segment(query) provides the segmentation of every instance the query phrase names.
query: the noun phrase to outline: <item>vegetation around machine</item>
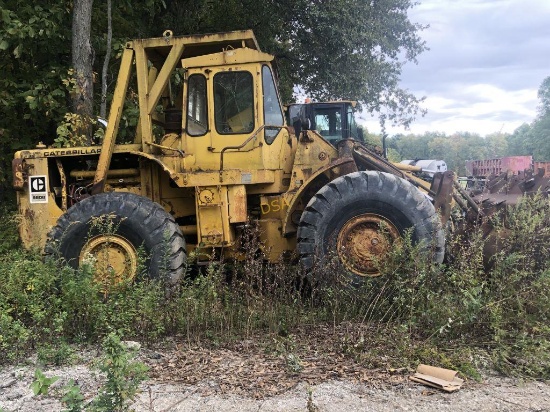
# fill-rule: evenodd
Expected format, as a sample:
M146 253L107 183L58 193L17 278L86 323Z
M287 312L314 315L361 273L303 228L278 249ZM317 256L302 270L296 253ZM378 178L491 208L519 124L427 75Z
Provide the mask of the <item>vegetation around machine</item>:
M67 359L68 343L96 342L114 330L141 342L158 342L168 336L181 336L191 345L205 338L213 341L262 338L280 354L281 339L291 356L298 343L330 358L338 352L370 368L412 367L418 358L441 363L471 376L490 359L500 371L539 379L548 377L548 248L548 201L539 196L523 197L515 212L487 220L491 212L503 208L497 195L528 187L514 175L501 178L495 192L472 198L455 184L452 172L435 173L427 183L422 166L389 163L380 150L362 143L360 133L337 119L354 108L352 102L311 103L287 121L278 96L270 56L260 52L250 31L224 34L137 40L126 45L115 95L102 144L64 149L40 146L17 152L13 166L19 209L17 219L24 246L63 256L70 263L60 268L57 262L20 250L12 229L1 244L0 327L2 331L1 360L24 359L38 347L38 358ZM243 260L237 279L227 283L223 265L212 259L202 275L179 282L188 261L203 263L212 256ZM280 258L300 264L322 280L311 288L312 299L302 299L294 283L301 270L277 263ZM135 132L120 124L123 107L137 101L141 117ZM483 266L482 249L484 245L499 247L490 270ZM443 246L443 229L458 230L462 221L466 228ZM164 281L185 286L167 298ZM333 287L334 276L338 285L363 283L359 291ZM449 259L443 267L422 258L427 253L435 263L442 260L445 246ZM105 287L96 283L121 283L105 297ZM5 212L0 218L10 230L15 221ZM488 243L494 233L508 235L503 241ZM312 324L322 325L312 341ZM143 276L163 278L133 282ZM500 222L495 233L491 222Z

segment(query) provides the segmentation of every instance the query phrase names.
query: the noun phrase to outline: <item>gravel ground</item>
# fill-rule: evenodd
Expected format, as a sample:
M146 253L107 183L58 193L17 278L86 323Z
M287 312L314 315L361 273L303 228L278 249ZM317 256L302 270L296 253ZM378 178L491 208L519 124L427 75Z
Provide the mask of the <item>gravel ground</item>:
M375 386L338 381L327 382L310 387L303 384L284 394L261 400L231 396L217 396L213 395L202 397L196 393L197 387L184 387L173 385L150 386L151 394L143 393L135 406L137 411L303 411L377 411L381 412L400 411L435 411L450 410L458 412L483 411L550 411L550 385L538 383L519 384L507 380L495 378L482 384L472 385L452 394L435 392L413 383L407 383L379 388ZM308 393L312 394L308 402Z
M455 412L486 411L550 411L550 384L541 382L522 382L505 378L492 376L485 378L482 383L467 381L460 391L450 394L441 392L410 381L405 376L396 382L389 382L379 378L360 383L341 380L331 380L311 385L300 381L291 389L277 395L259 398L232 394L228 392L220 393L218 381L213 377L191 385L183 383L151 380L142 385L140 394L133 406L134 411L265 411L417 411L428 411L451 410ZM26 366L10 366L0 369L0 411L44 412L62 411L63 407L58 400L61 388L71 379L77 381L87 399L91 399L95 394L102 378L85 364L58 368L42 368L47 376L60 376L59 380L51 387L49 396L34 397L30 388L36 367L30 359Z

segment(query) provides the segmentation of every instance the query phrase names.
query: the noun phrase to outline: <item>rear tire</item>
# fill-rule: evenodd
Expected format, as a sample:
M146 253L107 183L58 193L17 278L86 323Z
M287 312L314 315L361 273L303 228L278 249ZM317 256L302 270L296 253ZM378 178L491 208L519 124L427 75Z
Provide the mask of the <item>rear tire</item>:
M120 192L110 192L92 196L74 205L59 218L56 225L49 234L45 250L46 255L60 255L71 267L78 268L85 259L93 258L96 280L106 282L105 276L110 276L115 283L129 278L133 279L141 275L138 271L140 257L137 250L143 249L146 269L142 275L152 278L163 277L167 287L175 286L184 274L186 257L185 243L182 232L172 216L165 211L161 206L147 198L130 193ZM100 217L103 222L98 224Z
M442 263L444 255L444 232L441 227L440 220L432 204L425 195L410 183L391 174L372 171L359 171L340 177L326 185L310 200L301 217L297 235L297 248L302 266L306 269L310 269L331 255L336 255L339 265L344 269L352 284L359 285L367 278L380 275L377 263L383 260L395 241L399 241L410 229L413 244L418 244L432 255L434 262Z

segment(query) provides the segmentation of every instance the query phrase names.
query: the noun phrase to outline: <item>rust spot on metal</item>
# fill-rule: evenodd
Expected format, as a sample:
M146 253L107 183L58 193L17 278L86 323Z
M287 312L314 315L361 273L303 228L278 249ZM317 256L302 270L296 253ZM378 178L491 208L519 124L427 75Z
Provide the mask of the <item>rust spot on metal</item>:
M31 151L27 150L23 150L22 152L21 150L21 158L33 158L35 157L35 153Z
M91 194L93 195L98 194L103 192L105 187L105 179L103 179L93 184L91 190Z
M13 186L15 190L23 190L27 179L27 175L26 164L25 159L17 158L12 160L13 182Z
M236 201L233 206L234 212L237 218L238 217L245 216L246 218L247 214L246 203L242 201ZM243 220L242 218L238 220ZM237 200L241 200L243 199L239 199Z
M506 212L507 206L517 204L522 196L531 196L539 194L547 198L550 194L550 179L542 173L534 174L531 170L526 170L513 175L506 173L488 177L483 188L475 188L470 191L471 201L475 203L477 209L472 207L467 211L465 221L458 231L467 236L471 226L477 225L481 227L484 240L484 262L487 268L492 265L492 258L498 251L502 241L510 235L510 231L507 227ZM494 228L491 217L499 213L504 219L502 227Z
M32 221L34 220L36 215L34 211L30 209L25 209L24 213L25 219L30 220L28 221Z
M490 176L487 180L483 189L475 191L471 193L472 198L476 203L481 204L484 210L491 210L500 204L505 205L509 205L516 204L522 195L531 195L539 193L547 197L550 193L550 178L544 176L544 172L535 174L531 171L524 171L514 175L510 175L503 173L498 176Z
M382 216L371 213L366 213L354 217L347 222L341 229L338 235L337 242L337 253L343 265L352 272L360 276L365 276L372 277L381 275L378 265L392 249L394 243L400 241L401 237L399 231L389 220Z
M93 263L94 273L93 280L99 285L102 292L107 293L112 287L133 279L137 273L138 265L138 254L133 245L129 240L122 236L117 234L110 234L96 236L88 241L81 250L79 258L79 265L91 255L95 258Z
M454 174L451 170L443 173L436 173L430 189L436 194L434 197L434 207L439 214L443 225L450 219L451 211L451 203L453 194Z

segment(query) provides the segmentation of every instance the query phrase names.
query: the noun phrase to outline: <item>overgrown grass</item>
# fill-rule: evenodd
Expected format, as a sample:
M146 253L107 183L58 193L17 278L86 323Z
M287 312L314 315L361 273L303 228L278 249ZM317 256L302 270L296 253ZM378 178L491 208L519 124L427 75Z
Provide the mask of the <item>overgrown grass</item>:
M348 288L337 264L329 262L313 274L316 279L306 297L296 285L301 275L299 268L282 264L264 264L253 244L244 248L250 253L239 265L213 261L199 276L185 280L178 293L166 299L163 284L150 280L128 284L105 296L94 283L92 269L86 265L76 271L53 261L43 262L38 254L24 251L17 245L13 214L2 214L0 238L7 240L0 248L0 359L13 362L36 349L43 362L62 363L71 357L71 344L99 342L114 331L129 339L135 339L147 344L160 342L164 336L177 335L191 344L207 341L215 344L230 340L247 338L260 332L276 337L285 337L304 327L329 326L336 332L328 337L336 349L371 367L412 367L421 362L457 369L469 376L477 376L480 366L491 366L506 374L535 378L550 378L550 242L550 205L547 199L535 197L525 199L505 216L495 217L493 223L505 237L499 240L499 251L492 259L491 269L485 270L483 259L484 237L481 227L469 232L467 237L455 235L448 245L453 258L444 265L433 265L406 239L381 266L386 276L370 279L359 289ZM232 274L230 282L226 276L230 268Z

